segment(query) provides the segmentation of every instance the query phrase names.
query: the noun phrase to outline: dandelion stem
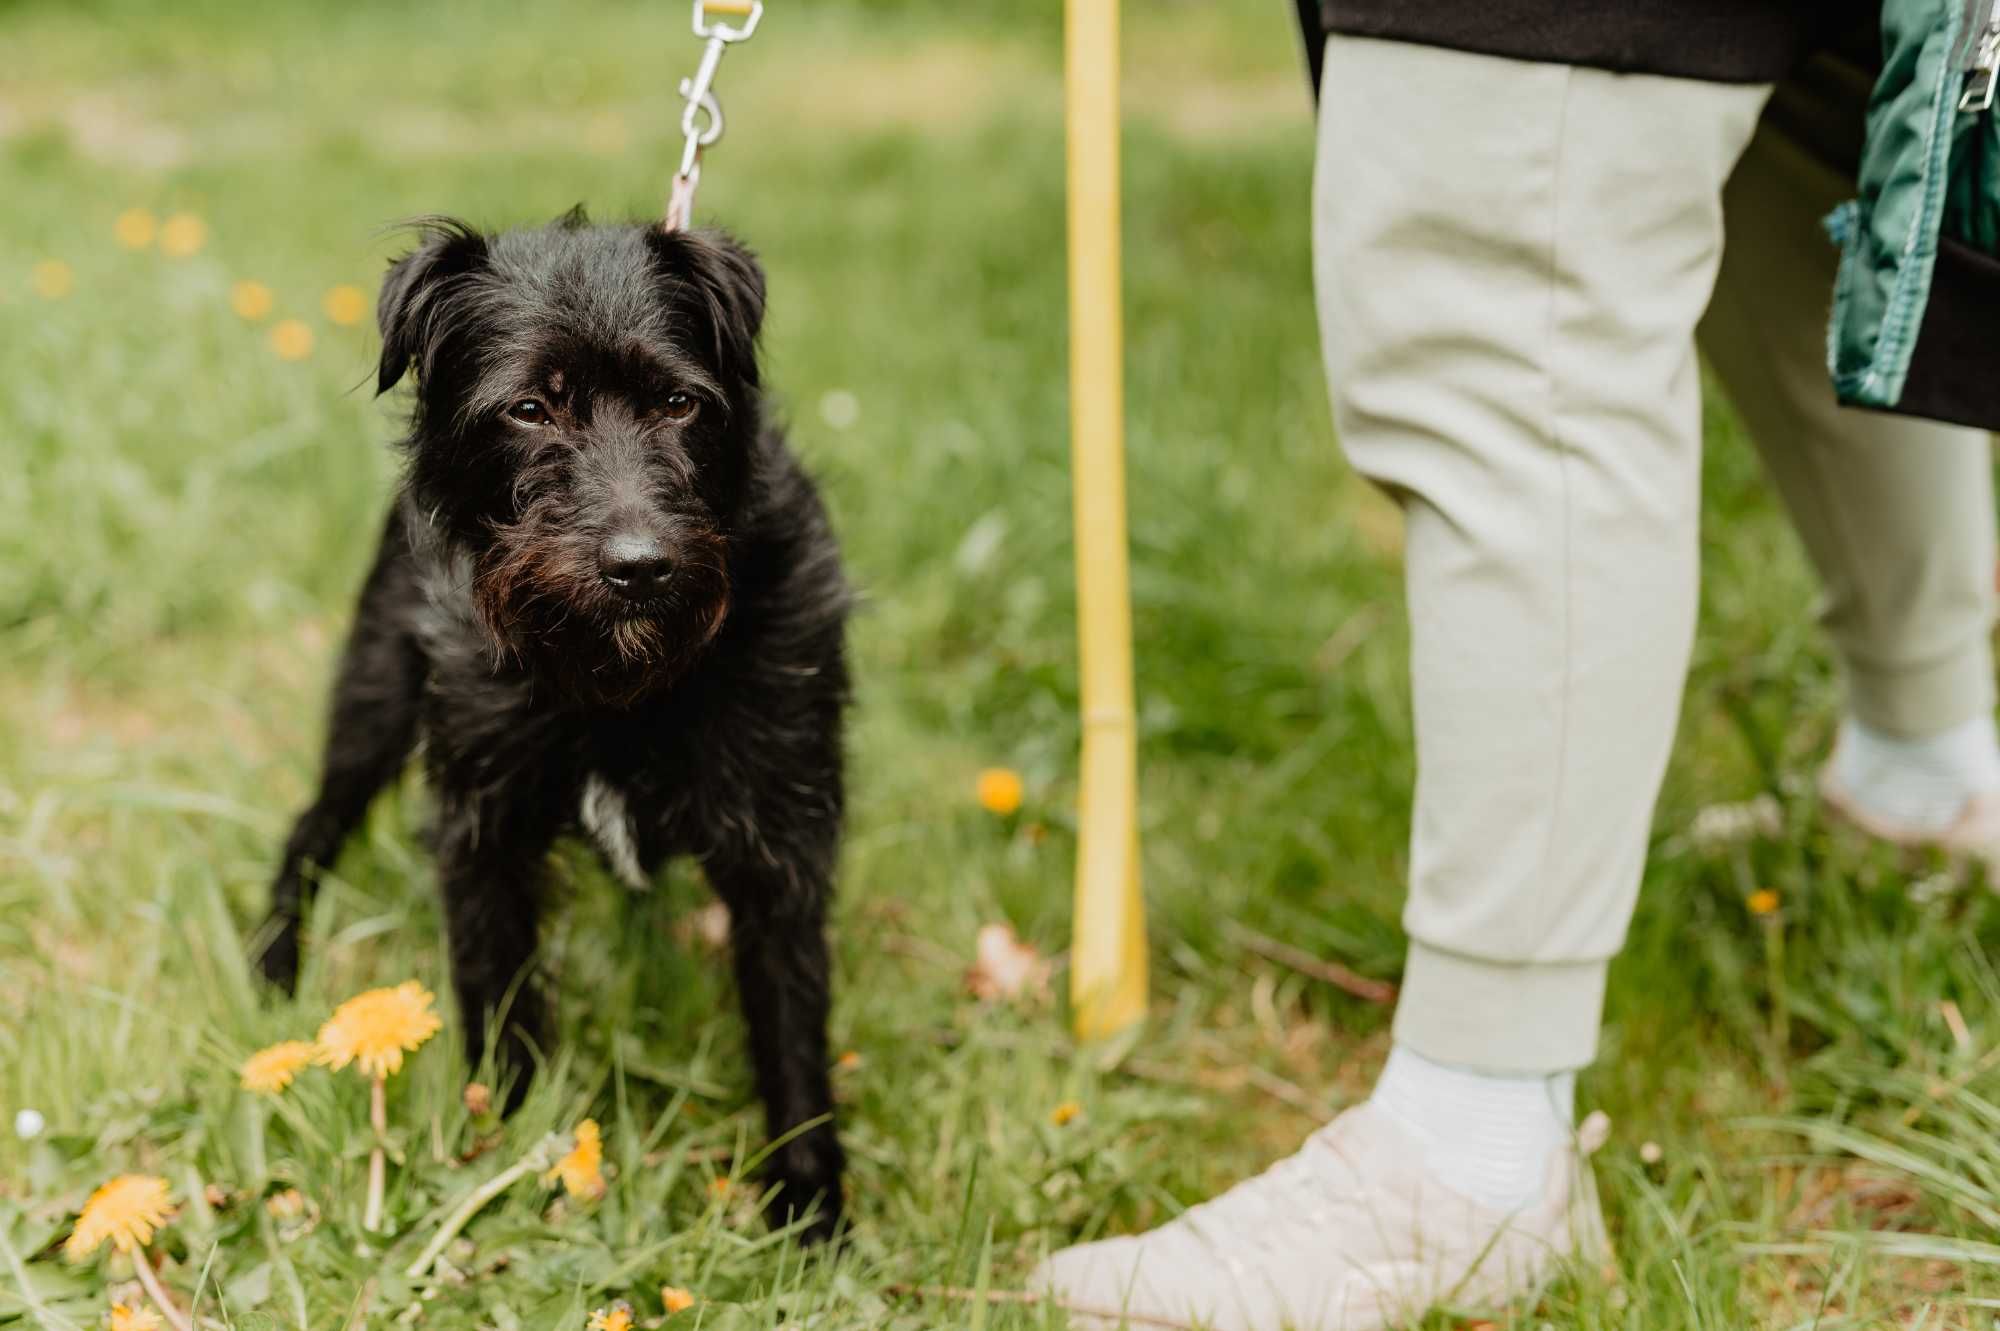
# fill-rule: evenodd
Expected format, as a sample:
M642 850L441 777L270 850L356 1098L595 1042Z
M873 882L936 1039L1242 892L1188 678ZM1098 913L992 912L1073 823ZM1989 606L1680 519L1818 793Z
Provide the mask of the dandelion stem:
M370 1122L375 1135L375 1145L370 1157L368 1191L362 1227L369 1232L379 1232L381 1227L386 1175L386 1160L384 1142L387 1128L386 1111L385 1078L377 1077L371 1080L370 1099Z
M1771 1038L1774 1050L1773 1057L1780 1070L1779 1081L1785 1080L1782 1071L1790 1042L1790 1007L1785 962L1785 934L1781 918L1774 916L1767 924L1765 941L1766 961L1771 997Z
M132 1254L136 1275L147 1294L170 1324L178 1331L192 1331L191 1323L180 1312L160 1285L152 1268L149 1256L143 1249L135 1249Z
M247 1097L241 1112L246 1116L246 1155L252 1182L260 1188L269 1179L266 1137L268 1108L262 1096Z
M443 1222L437 1232L418 1256L405 1270L405 1276L413 1280L424 1275L448 1245L483 1207L529 1173L547 1171L555 1160L568 1153L574 1142L568 1134L550 1134L519 1160L471 1191Z

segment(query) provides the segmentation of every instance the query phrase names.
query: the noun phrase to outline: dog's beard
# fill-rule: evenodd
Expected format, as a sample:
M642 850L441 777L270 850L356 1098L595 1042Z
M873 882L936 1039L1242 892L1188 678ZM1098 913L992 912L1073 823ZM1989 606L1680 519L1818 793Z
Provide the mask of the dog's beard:
M722 628L730 607L727 542L713 529L682 521L672 536L674 572L659 595L642 603L631 602L604 584L598 567L596 539L574 536L542 505L531 505L515 520L493 528L490 541L474 559L473 600L482 627L497 654L554 679L563 690L589 701L627 706L679 679Z

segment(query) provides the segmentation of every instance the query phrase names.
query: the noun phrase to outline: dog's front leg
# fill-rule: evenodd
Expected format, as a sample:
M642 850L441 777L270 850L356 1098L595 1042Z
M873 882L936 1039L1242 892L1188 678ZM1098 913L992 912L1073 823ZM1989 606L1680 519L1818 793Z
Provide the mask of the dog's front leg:
M320 872L332 865L342 845L361 822L377 792L397 778L415 745L420 703L427 668L420 644L406 625L406 611L418 597L401 507L392 510L373 567L364 586L332 694L330 720L319 785L314 801L295 821L272 885L270 912L255 941L255 961L264 976L288 995L295 990L299 971L301 919Z
M707 867L710 880L730 910L734 968L747 1023L758 1091L766 1107L767 1132L775 1142L766 1172L778 1187L768 1206L772 1223L784 1224L811 1213L805 1237L816 1242L833 1236L841 1220L844 1159L834 1126L827 1039L830 998L830 956L824 930L832 854L808 857L810 864L775 867L755 853Z
M533 972L544 866L555 831L540 807L447 789L441 793L438 832L438 860L453 982L464 1027L467 1059L475 1070L492 1042L498 1077L507 1088L505 1109L517 1108L534 1067L534 1052L545 1045L544 1003ZM491 1030L494 1021L503 1023L496 1042Z

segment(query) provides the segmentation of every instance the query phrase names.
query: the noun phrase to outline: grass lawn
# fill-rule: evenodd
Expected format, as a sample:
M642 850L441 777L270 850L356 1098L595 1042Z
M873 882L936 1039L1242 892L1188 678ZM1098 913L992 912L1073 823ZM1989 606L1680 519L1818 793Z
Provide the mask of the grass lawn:
M730 135L711 160L700 208L757 246L771 270L770 377L829 496L866 606L856 622L855 794L837 923L836 1047L856 1232L837 1260L808 1259L765 1233L742 1175L761 1137L726 969L683 924L705 897L692 873L631 898L580 847L563 850L546 956L562 1029L556 1061L497 1140L462 1107L455 1017L390 1085L389 1237L362 1235L367 1089L357 1076L314 1071L267 1111L236 1088L236 1065L255 1047L312 1033L335 1001L410 976L447 991L417 782L381 802L322 893L298 1001L260 995L241 959L287 819L309 791L326 680L392 476L393 406L368 397L373 329L335 321L322 299L338 283L374 292L396 217L441 210L489 223L655 211L676 146L672 85L695 59L682 5L204 4L13 4L0 11L0 349L0 1109L43 1116L38 1137L0 1133L0 1326L98 1327L130 1264L66 1265L58 1244L91 1187L126 1169L164 1175L180 1203L161 1277L220 1328L573 1328L618 1297L655 1320L668 1284L700 1300L669 1327L1056 1327L1053 1312L900 1296L899 1285L1015 1286L1047 1246L1152 1224L1275 1158L1365 1089L1386 1047L1387 1012L1271 960L1247 930L1394 980L1411 772L1397 517L1339 461L1321 384L1307 272L1310 110L1281 4L1130 4L1127 199L1131 503L1155 1016L1118 1067L1078 1054L1057 1000L979 1003L962 982L979 927L1004 920L1053 957L1067 945L1076 737L1066 429L1057 7L774 2L764 35L724 63ZM1703 631L1638 922L1614 974L1604 1057L1582 1090L1615 1124L1598 1162L1618 1267L1566 1278L1502 1325L1624 1328L1989 1327L2000 1304L2000 906L1982 886L1829 836L1809 791L1839 703L1806 567L1725 406L1711 407ZM582 1206L526 1179L479 1213L436 1282L400 1274L464 1193L584 1114L603 1123L608 1195ZM1709 807L1768 798L1769 834L1718 837ZM1025 804L997 817L973 797L984 767L1021 772ZM197 217L127 249L115 221L130 208ZM233 283L266 283L273 308L256 321L231 312Z

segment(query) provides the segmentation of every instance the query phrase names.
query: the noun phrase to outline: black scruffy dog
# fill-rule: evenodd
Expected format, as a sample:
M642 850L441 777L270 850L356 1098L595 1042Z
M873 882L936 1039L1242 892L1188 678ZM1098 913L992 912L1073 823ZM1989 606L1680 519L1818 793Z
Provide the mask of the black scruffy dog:
M338 673L320 789L288 839L262 940L261 970L288 991L297 981L300 916L318 869L330 865L378 790L397 776L420 740L437 810L436 843L453 978L471 1056L495 1049L518 1089L544 1031L543 1004L530 979L546 857L557 836L588 831L619 878L642 887L671 855L693 855L730 912L734 963L773 1151L773 1219L806 1216L811 1237L830 1236L840 1219L843 1158L831 1120L827 1043L829 959L824 932L843 810L844 625L850 602L830 525L814 487L761 407L755 342L764 310L764 278L753 257L720 232L588 224L580 209L546 227L486 235L448 219L421 223L422 245L393 265L380 296L380 392L415 374L406 481L391 510Z

